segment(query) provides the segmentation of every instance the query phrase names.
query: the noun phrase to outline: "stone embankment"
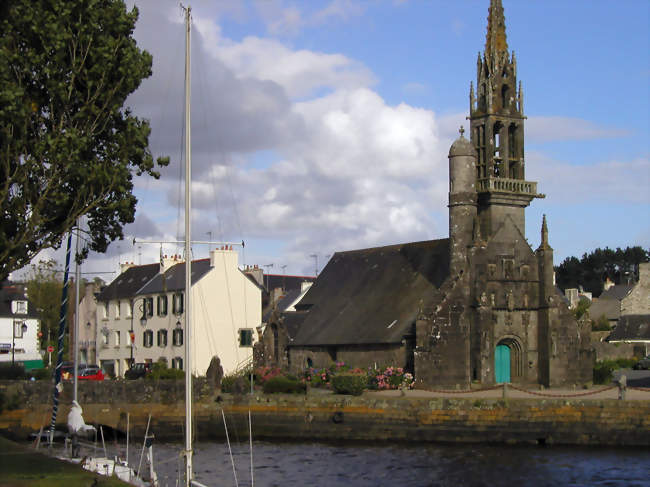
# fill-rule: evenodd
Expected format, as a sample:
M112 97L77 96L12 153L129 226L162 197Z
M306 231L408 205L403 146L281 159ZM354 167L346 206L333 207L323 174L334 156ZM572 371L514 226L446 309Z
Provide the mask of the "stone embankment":
M523 399L524 392L513 390L504 398L500 389L490 396L487 391L468 394L446 392L406 391L403 395L398 391L366 393L358 397L336 395L315 389L304 395L242 395L218 394L201 381L196 381L194 414L197 440L221 439L225 436L222 409L231 435L248 436L248 412L252 417L254 436L259 439L329 440L522 443L596 445L650 445L650 390L628 391L628 400L602 399L596 397L618 393L612 389L597 394L581 391L558 394L553 391L536 392L560 397L531 396ZM183 438L184 411L182 382L166 381L107 381L103 383L79 383L79 402L83 405L86 422L103 425L125 433L128 414L132 435L142 435L150 414L153 430L158 438L173 440ZM0 429L19 439L49 423L51 411L50 384L34 382L1 382L0 389L18 408L4 411L0 417ZM57 422L64 427L70 401L71 387L65 386Z

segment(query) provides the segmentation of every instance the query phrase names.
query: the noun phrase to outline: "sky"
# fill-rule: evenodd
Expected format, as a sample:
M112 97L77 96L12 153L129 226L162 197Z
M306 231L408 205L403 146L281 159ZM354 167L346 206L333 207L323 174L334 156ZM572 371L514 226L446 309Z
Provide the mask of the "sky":
M246 243L239 256L239 265L261 265L268 273L313 276L334 252L448 237L448 150L468 114L470 80L475 82L477 53L484 50L489 0L309 0L208 0L192 2L192 240ZM538 190L547 198L534 200L526 212L526 236L533 249L539 245L542 214L546 214L556 264L599 247L650 246L650 3L646 0L503 0L508 47L517 55L518 76L524 91L526 180L538 181ZM134 35L140 47L153 54L153 73L126 102L133 112L151 122L150 146L155 156L166 155L172 160L158 181L144 177L135 178L138 201L136 221L125 228L127 239L112 243L105 255L91 254L83 270L113 281L120 262L151 263L159 259L160 244L133 244L133 239L172 242L183 239L183 90L184 44L183 15L177 1L136 1L140 14ZM193 258L208 257L208 244L194 244ZM166 242L163 254L182 253L182 246ZM62 252L44 251L38 258L62 258Z

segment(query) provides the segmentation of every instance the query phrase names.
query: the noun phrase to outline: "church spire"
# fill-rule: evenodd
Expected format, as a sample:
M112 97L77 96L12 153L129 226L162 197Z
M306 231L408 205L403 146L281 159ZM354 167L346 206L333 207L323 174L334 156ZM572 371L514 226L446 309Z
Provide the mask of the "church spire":
M501 0L491 0L489 9L485 51L485 57L489 60L493 54L497 55L503 52L507 53L508 49L506 38L505 21L504 12Z

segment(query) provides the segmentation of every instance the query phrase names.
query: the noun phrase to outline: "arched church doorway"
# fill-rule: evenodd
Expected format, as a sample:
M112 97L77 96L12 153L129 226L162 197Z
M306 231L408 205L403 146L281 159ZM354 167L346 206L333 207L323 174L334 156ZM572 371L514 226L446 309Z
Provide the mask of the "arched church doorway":
M494 366L496 383L513 382L522 381L524 372L523 363L523 359L524 355L519 340L513 337L508 337L500 340L495 349L495 359Z
M501 383L510 382L510 346L503 344L498 344L495 350L495 383Z

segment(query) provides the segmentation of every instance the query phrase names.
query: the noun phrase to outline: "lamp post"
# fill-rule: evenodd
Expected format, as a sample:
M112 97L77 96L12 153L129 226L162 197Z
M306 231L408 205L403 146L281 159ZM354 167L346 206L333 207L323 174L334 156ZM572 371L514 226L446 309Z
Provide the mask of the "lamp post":
M12 366L15 365L15 341L16 329L16 325L15 321L13 325L12 342ZM21 334L21 338L27 330L27 325L23 322L20 328L22 333Z
M130 357L129 368L132 368L134 363L134 344L135 338L133 326L133 317L135 313L135 302L139 299L143 300L139 308L142 313L140 320L141 327L145 327L147 323L146 312L145 297L139 298L133 298L131 302L131 324L129 332L130 348Z

